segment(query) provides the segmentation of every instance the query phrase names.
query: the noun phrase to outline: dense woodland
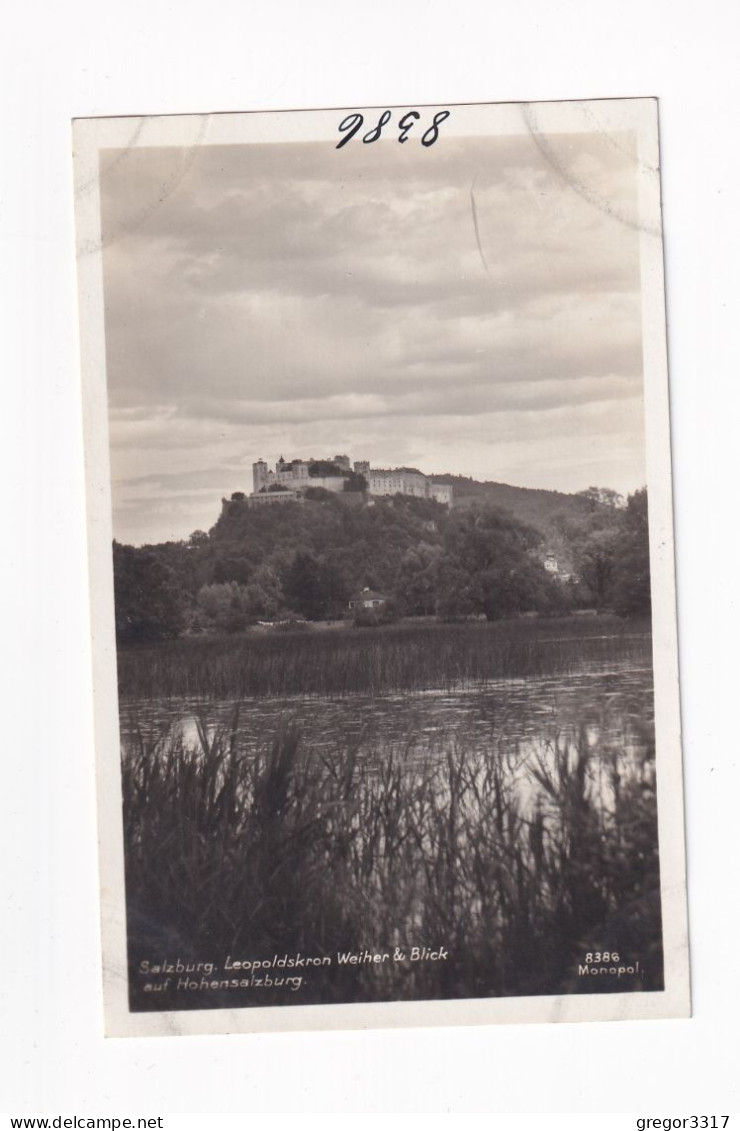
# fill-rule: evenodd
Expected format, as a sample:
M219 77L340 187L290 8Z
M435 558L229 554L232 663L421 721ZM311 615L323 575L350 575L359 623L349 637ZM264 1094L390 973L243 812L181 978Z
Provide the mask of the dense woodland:
M371 500L356 491L338 495L314 488L306 502L253 507L238 493L223 503L221 514L210 532L196 531L185 541L138 547L113 543L117 634L120 643L152 642L187 634L239 632L258 621L317 621L348 616L348 600L366 586L389 598L383 613L364 618L369 625L400 617L431 616L452 620L478 615L490 620L530 612L559 615L579 607L628 615L645 615L651 610L646 489L624 500L612 491L592 488L575 496L474 482L450 475L437 478L455 485L456 505L451 510L433 501L399 495ZM545 552L556 553L561 574L549 576L542 564Z

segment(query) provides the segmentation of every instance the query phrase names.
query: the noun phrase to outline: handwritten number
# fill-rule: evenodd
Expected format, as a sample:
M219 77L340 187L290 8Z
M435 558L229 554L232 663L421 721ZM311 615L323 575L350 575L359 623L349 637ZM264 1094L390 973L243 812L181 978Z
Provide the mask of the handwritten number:
M415 120L419 120L421 116L417 111L409 111L399 122L400 135L398 139L399 143L404 143L408 140L407 135L413 125Z
M344 118L338 127L339 131L348 134L338 144L335 148L340 149L349 142L363 125L364 119L362 115L358 113L353 113Z
M376 141L380 137L382 129L391 118L391 110L385 110L381 116L376 127L365 135L362 140L365 145Z
M438 139L439 133L439 125L450 116L450 111L444 110L435 114L432 125L424 134L421 139L422 143L425 147L429 147Z
M336 146L338 150L348 143L359 131L364 123L364 116L357 112L352 112L345 117L338 127L338 131L345 135ZM422 135L421 140L422 146L429 147L438 141L440 124L450 117L451 111L443 110L435 114L431 125ZM414 125L422 117L419 112L413 110L407 112L398 122L399 134L398 141L403 144L408 140L407 136ZM391 119L392 113L390 109L386 109L382 113L376 125L363 136L362 140L364 144L370 144L378 140L381 136L383 129Z

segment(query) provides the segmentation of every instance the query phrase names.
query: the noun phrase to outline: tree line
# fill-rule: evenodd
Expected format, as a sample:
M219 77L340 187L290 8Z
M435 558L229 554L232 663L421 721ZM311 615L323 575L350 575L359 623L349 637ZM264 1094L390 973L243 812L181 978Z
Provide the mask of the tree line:
M482 615L491 620L522 613L559 614L582 606L634 616L650 612L649 542L646 489L636 492L625 501L615 494L593 488L584 493L580 512L554 513L545 530L526 524L507 511L476 501L466 508L449 510L437 502L400 495L361 506L329 493L302 503L252 508L239 495L224 501L220 517L210 532L196 531L185 541L138 547L113 544L117 636L122 644L171 639L184 633L241 631L256 621L329 619L348 615L349 600L366 586L388 598L382 616L434 616L451 619ZM562 567L559 575L549 575L542 564L545 551L555 544Z

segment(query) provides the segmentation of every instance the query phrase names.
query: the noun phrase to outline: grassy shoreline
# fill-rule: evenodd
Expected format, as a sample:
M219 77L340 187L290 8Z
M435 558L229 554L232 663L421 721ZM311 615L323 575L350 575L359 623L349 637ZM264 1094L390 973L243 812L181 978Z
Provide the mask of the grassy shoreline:
M495 678L567 674L588 664L599 665L630 661L651 664L650 621L603 616L454 624L406 622L372 629L251 633L222 637L186 638L153 646L118 648L119 692L122 698L138 698L201 695L218 699L252 696L379 694L389 692L473 686Z
M123 782L131 1006L133 1010L213 1008L316 1002L406 1000L662 989L660 908L653 748L647 742L635 758L582 732L567 739L554 730L524 764L517 748L501 740L484 752L471 750L459 735L441 758L408 762L403 739L366 749L360 740L335 753L309 747L295 725L281 725L254 756L248 752L236 717L213 731L202 721L197 744L187 746L176 735L141 740L123 756ZM177 992L174 979L165 992L146 992L140 964L167 957L185 962L211 962L223 973L228 955L253 958L296 952L333 958L329 967L309 971L298 992L276 987L263 994L227 989L199 993ZM381 967L337 966L337 951L395 948L447 947L450 960L440 963L388 963ZM607 948L640 965L640 975L618 981L578 977L578 966L587 951ZM523 773L529 785L525 796L519 787Z

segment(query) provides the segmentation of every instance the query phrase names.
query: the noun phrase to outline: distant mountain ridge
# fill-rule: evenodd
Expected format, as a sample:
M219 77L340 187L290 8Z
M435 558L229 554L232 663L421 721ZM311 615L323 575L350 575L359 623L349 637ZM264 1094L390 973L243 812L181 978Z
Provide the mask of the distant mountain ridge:
M551 532L553 519L559 514L571 518L582 518L593 510L593 501L582 494L570 494L548 489L519 487L492 481L479 481L467 476L445 473L434 476L435 480L453 486L455 506L464 506L476 502L482 502L507 510L522 521L529 523L547 533Z
M452 485L455 508L462 508L481 503L507 511L519 520L539 530L545 538L548 549L555 554L561 568L570 571L573 567L571 551L568 541L563 534L564 525L583 521L594 511L595 501L586 494L571 494L549 489L520 487L492 481L479 481L467 476L446 473L434 476L436 482Z

